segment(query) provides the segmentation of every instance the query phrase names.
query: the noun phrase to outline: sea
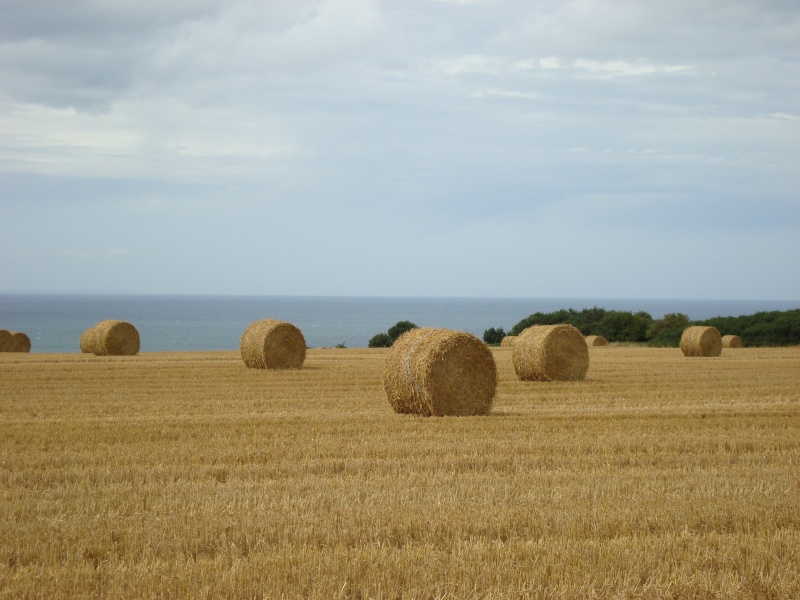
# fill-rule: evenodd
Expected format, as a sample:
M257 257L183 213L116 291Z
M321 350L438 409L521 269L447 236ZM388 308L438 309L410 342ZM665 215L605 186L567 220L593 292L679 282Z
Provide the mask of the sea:
M538 311L545 312L571 308L578 310L595 307L611 310L644 311L656 319L668 313L685 313L694 321L719 316L740 316L762 311L800 309L800 301L750 300L689 300L554 298L339 297L319 296L266 296L18 294L2 293L0 297L0 329L25 332L32 340L31 353L80 353L79 338L83 331L104 318L131 322L140 333L140 352L238 350L240 336L252 321L267 318L288 321L300 328L309 348L344 346L349 349L367 347L369 339L400 321L410 321L420 326L434 326L469 332L481 338L485 330L492 327L509 330L522 319Z

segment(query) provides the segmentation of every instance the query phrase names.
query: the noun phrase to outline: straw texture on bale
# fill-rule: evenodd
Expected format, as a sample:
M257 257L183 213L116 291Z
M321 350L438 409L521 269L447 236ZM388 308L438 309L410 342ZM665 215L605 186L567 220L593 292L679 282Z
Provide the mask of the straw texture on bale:
M607 340L603 336L595 335L590 335L585 338L587 346L594 347L600 346L604 346L608 344Z
M384 364L383 381L385 391L392 408L399 413L411 413L426 416L441 416L450 415L461 416L486 414L490 411L497 383L497 368L491 352L483 342L471 334L438 328L416 328L406 332L397 339L391 348Z
M94 326L84 330L80 337L79 343L81 351L84 353L93 353L94 337Z
M721 354L722 344L722 339L720 333L716 328L707 326L692 326L685 329L682 334L680 342L680 347L684 355L688 357L716 357Z
M16 352L28 353L31 349L31 341L28 335L22 332L10 332L14 342L14 346L13 351Z
M14 350L14 339L12 335L8 330L0 329L0 352L10 352Z
M501 347L507 348L511 348L514 344L518 336L508 335L501 340Z
M275 369L301 368L306 356L306 342L300 329L290 323L271 319L263 319L252 323L247 327L240 339L240 351L245 364L248 368Z
M83 332L80 339L81 351L103 356L130 356L139 353L140 341L139 333L131 323L118 320L102 320L89 329Z
M538 381L551 381L556 380L565 381L584 380L589 364L588 346L579 329L567 324L558 325L542 325L529 327L521 333L513 347L512 362L519 380Z
M743 343L740 337L736 335L726 335L721 338L723 348L743 348Z

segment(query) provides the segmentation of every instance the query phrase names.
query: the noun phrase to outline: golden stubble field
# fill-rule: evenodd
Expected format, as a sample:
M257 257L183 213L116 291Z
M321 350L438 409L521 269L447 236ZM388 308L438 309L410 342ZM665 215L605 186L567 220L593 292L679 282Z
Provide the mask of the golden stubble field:
M591 348L587 381L565 383L519 382L513 372L510 349L493 349L500 380L491 416L425 418L393 414L381 386L385 349L310 349L303 369L288 371L247 370L236 352L152 353L118 358L71 354L0 354L0 598L209 598L799 598L800 587L800 349L725 349L721 357L685 359L678 349L618 347Z

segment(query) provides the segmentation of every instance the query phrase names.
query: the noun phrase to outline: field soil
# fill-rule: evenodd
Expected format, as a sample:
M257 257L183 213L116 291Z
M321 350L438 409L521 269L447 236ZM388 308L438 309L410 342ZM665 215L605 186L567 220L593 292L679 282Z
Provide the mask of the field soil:
M311 349L301 369L274 371L247 369L237 352L146 353L128 357L101 357L79 354L0 354L0 598L800 598L800 348L724 349L718 358L685 358L679 350L612 346L591 348L587 380L574 382L522 382L515 377L509 348L492 349L498 368L498 390L489 416L428 418L393 413L381 384L386 349Z

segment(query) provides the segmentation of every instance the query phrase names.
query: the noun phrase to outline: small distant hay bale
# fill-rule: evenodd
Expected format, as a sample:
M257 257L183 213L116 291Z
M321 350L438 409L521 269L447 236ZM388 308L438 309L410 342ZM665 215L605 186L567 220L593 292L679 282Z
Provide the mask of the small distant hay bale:
M683 331L680 342L680 347L684 355L688 357L716 357L721 354L722 344L722 339L720 333L716 328L708 326L690 326Z
M79 343L80 349L83 353L93 353L94 341L94 326L93 326L83 331L80 337Z
M522 331L513 347L512 362L519 380L536 381L573 381L585 379L589 364L588 346L581 332L576 328L568 324L532 326Z
M291 323L270 319L263 319L251 323L246 329L240 339L240 351L245 364L248 368L275 369L301 368L306 356L306 342L301 331Z
M726 335L721 338L723 348L743 348L743 343L740 337L736 335Z
M503 347L512 348L517 338L517 336L511 335L506 335L502 340L500 345Z
M10 332L14 342L14 347L12 351L17 352L25 353L29 353L31 349L31 341L28 335L22 332Z
M80 339L80 346L82 351L101 356L131 356L139 353L140 343L139 333L131 323L118 320L102 320L89 329L83 332Z
M587 346L591 347L606 346L608 343L606 339L602 336L598 335L589 335L585 339Z
M10 352L14 351L15 344L14 339L12 335L8 330L0 329L0 352Z
M437 328L416 328L406 332L397 339L389 351L384 365L383 380L384 388L392 408L398 413L408 413L426 416L455 416L484 415L490 411L497 383L497 369L491 351L481 340L469 333Z

